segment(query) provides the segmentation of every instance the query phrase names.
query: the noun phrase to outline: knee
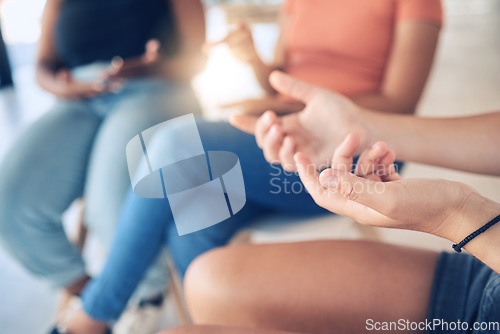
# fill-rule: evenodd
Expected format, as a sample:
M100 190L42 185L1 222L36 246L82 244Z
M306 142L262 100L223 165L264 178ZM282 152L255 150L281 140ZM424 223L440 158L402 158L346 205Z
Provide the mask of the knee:
M243 325L250 326L255 325L252 314L258 302L252 296L249 277L245 271L245 246L230 246L216 249L203 254L194 260L188 269L184 281L186 300L194 322L202 324L219 325Z

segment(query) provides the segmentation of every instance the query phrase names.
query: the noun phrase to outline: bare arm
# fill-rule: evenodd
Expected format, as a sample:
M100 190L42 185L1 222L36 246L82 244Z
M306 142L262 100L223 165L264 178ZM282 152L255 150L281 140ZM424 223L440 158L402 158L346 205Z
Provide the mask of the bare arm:
M370 109L393 113L413 114L426 83L430 70L432 66L440 30L439 26L433 23L420 21L405 21L397 24L394 39L380 91L372 94L358 96L353 98L354 102L363 107Z
M259 99L252 99L241 101L223 106L223 108L238 108L241 113L246 114L259 115L268 110L273 110L279 114L285 114L299 111L304 108L304 104L298 101L281 99L276 95L276 91L269 82L269 75L276 69L283 68L285 63L284 44L285 37L284 33L287 17L283 12L280 18L281 32L278 39L275 50L274 60L272 64L268 64L264 63L256 51L250 29L246 24L240 24L238 28L229 33L224 39L210 44L213 46L222 43L226 43L236 58L250 65L258 82L267 94L267 96Z
M175 0L172 2L181 41L181 50L179 54L172 59L167 59L163 64L165 74L169 77L179 79L189 79L204 68L206 60L202 52L202 47L205 41L206 30L205 29L205 18L203 5L200 0Z
M359 158L354 174L350 173L354 153L358 150L360 141L357 135L350 133L338 147L333 155L332 168L323 171L320 176L305 154L299 153L295 156L299 169L299 174L306 188L317 203L333 212L350 217L363 224L420 231L446 238L456 244L500 214L500 204L486 198L470 187L462 183L438 179L401 179L394 168L395 153L383 142L378 142L363 152ZM464 248L500 274L500 223L498 223L466 244Z
M489 113L465 117L451 118L423 118L405 115L386 115L381 112L364 112L364 114L372 133L371 137L380 140L386 141L397 154L400 160L409 161L483 174L500 175L500 112Z
M269 76L273 70L282 68L284 65L284 54L283 41L284 43L283 28L286 23L286 16L282 13L280 16L280 34L276 46L274 60L272 64L267 64L261 59L256 50L250 27L245 23L240 23L237 28L229 32L227 36L221 40L208 44L208 47L212 47L223 43L227 44L233 55L239 60L250 65L258 82L267 94L271 96L275 95L276 92L269 82Z
M38 52L36 67L36 75L37 81L42 88L50 92L54 92L56 85L55 73L60 68L60 62L55 51L54 32L57 19L62 0L47 0L42 18L42 26Z
M257 55L251 59L250 64L259 83L266 93L270 95L275 95L276 91L269 82L269 77L273 70L279 69L283 69L285 64L284 45L284 39L285 37L284 28L286 25L287 16L282 12L280 15L280 33L276 45L273 63L269 65L264 63L258 55Z
M303 102L307 105L303 111L281 117L274 115L265 115L259 118L241 115L231 118L232 124L247 132L256 134L257 140L269 161L280 161L284 167L289 166L290 170L294 170L293 154L299 151L307 153L314 163L320 165L329 161L336 148L349 132L355 132L361 136L361 149L365 149L378 140L384 140L397 154L399 159L483 174L500 175L500 132L498 128L500 124L500 112L455 118L424 118L411 115L397 115L374 111L360 108L344 97L298 80L284 74L276 72L272 74L271 81L275 88L283 94ZM272 127L274 135L269 135Z
M90 98L113 90L117 87L113 84L105 86L98 82L80 82L73 80L69 69L63 68L60 60L57 55L56 51L54 38L55 28L61 5L63 0L48 0L46 3L44 13L42 20L42 28L37 59L36 70L36 79L40 86L47 91L59 97L69 99L81 99Z

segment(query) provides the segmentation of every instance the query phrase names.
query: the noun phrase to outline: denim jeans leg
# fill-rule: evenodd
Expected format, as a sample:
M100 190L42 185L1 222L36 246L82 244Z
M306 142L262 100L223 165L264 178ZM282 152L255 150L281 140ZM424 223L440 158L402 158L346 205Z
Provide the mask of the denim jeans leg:
M164 245L167 222L171 216L170 209L167 201L163 199L146 199L138 197L131 190L124 204L114 241L110 249L106 263L100 275L92 279L82 293L83 308L92 318L103 321L112 321L118 319L147 271L154 264Z
M84 102L68 102L58 101L54 108L28 128L15 143L3 160L0 170L0 240L12 256L31 272L47 280L56 287L63 287L85 274L85 267L79 251L69 241L64 231L61 218L64 212L74 200L82 195L89 155L96 131L100 125L101 120L87 108Z
M186 113L200 114L199 106L191 90L184 85L158 79L136 79L128 82L120 93L109 96L103 104L112 106L105 118L97 136L92 153L85 193L86 207L85 219L90 231L101 243L105 249L110 249L115 236L117 225L121 220L120 215L126 195L131 187L126 158L125 148L129 140L144 130L159 123ZM150 298L164 291L168 282L168 274L164 255L158 254L154 263L149 269L133 297L133 302L146 298ZM143 219L139 224L148 223Z

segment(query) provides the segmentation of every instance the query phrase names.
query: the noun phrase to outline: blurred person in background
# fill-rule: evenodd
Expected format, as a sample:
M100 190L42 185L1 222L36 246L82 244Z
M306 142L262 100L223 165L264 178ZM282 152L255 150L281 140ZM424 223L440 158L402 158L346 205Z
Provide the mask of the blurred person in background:
M204 67L204 57L201 52L205 37L204 8L199 0L152 0L148 1L128 0L48 0L44 12L37 64L37 80L40 86L57 97L55 106L25 131L4 158L0 167L0 240L9 253L30 272L73 295L78 295L89 279L80 251L68 240L63 228L62 215L74 200L82 196L85 200L85 224L106 248L111 244L122 203L130 186L125 151L126 143L140 132L156 124L187 112L198 113L199 107L189 85L191 77ZM163 262L145 283L142 296L147 297L164 290L166 276Z
M282 113L297 112L304 107L304 103L277 94L267 81L272 68L281 67L292 76L347 95L363 107L396 114L413 114L431 69L442 21L441 4L439 0L392 0L376 1L286 0L283 9L283 29L276 64L268 66L258 58L248 29L244 25L224 39L239 58L252 62L260 82L271 93L265 105L245 112L255 114L270 108ZM296 184L302 186L297 176L267 162L253 136L244 133L223 122L209 122L198 118L197 123L205 151L229 151L238 154L244 176L247 201L245 207L235 215L221 223L191 234L179 236L167 200L155 200L140 198L130 191L122 211L118 230L106 264L100 275L92 280L82 295L83 309L74 316L68 327L74 333L104 333L109 321L119 316L148 268L167 245L182 276L193 259L210 249L227 244L237 231L266 214L274 212L285 212L307 216L322 214L328 211L317 206L305 191L295 191L285 187ZM163 146L164 151L154 151L147 154L176 157L180 153L190 155L181 144L176 142L188 128L184 128L181 122L174 127L165 129L157 134L156 141L171 144ZM335 131L344 136L348 130L333 124ZM269 161L280 160L275 157L266 156ZM281 136L276 131L269 136ZM97 312L98 307L105 312Z
M359 105L394 113L413 113L423 90L432 63L439 27L442 22L442 15L439 1L422 1L411 0L401 1L387 0L376 2L359 0L348 2L315 0L311 1L284 0L280 22L281 32L278 39L273 64L267 64L262 61L255 47L250 27L242 22L223 39L206 45L207 50L219 44L226 44L237 59L250 65L266 96L261 99L251 99L224 106L229 108L238 107L244 114L260 114L270 109L278 113L288 113L302 110L304 106L301 102L279 95L267 80L273 70L280 69L296 78L346 95Z

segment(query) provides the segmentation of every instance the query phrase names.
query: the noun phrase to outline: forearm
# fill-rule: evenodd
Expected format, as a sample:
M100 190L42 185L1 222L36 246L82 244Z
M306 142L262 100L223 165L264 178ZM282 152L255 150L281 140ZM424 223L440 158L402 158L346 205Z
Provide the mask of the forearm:
M57 93L57 84L55 76L55 68L47 63L39 61L36 68L36 80L40 87L47 91L51 93Z
M353 97L352 96L352 101L358 105L362 107L367 109L372 110L382 111L387 113L402 114L414 114L416 106L413 102L403 101L399 99L392 97L381 92L379 93L375 93L365 94Z
M497 128L500 124L500 112L457 118L426 118L407 115L389 115L382 112L369 112L363 113L372 134L371 138L373 142L379 140L385 141L396 153L399 159L403 161L409 161L443 167L489 175L500 175L500 132Z
M180 50L178 54L171 58L164 59L161 65L161 71L162 75L170 79L186 81L190 80L193 76L202 71L206 64L206 57L202 52L202 47L205 42L206 31L205 24L205 17L203 5L200 0L175 0L172 1L177 23L180 40Z
M466 198L463 209L460 214L453 222L453 224L446 233L445 237L456 244L460 242L470 234L483 226L491 220L500 214L500 204L486 198L475 192L474 192ZM497 223L489 229L476 237L466 244L464 248L473 255L498 273L500 273L500 223Z
M163 61L160 65L160 75L168 79L177 81L186 82L192 79L193 77L204 69L206 64L206 58L203 54L199 53L192 52L178 55L172 58L168 58Z

